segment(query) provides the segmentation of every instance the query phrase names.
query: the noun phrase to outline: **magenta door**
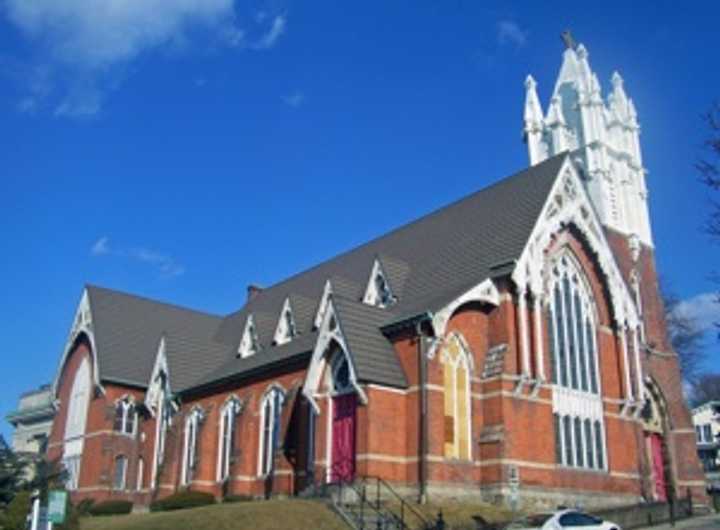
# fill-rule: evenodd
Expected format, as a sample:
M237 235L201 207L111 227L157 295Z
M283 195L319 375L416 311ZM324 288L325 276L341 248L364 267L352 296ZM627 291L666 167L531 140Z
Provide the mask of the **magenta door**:
M663 455L662 446L662 437L658 434L654 433L649 435L650 449L652 458L653 475L654 479L655 495L657 500L663 501L667 501L666 492L666 482Z
M356 394L346 394L333 398L332 448L331 482L348 481L354 479L355 469L355 441L356 419Z

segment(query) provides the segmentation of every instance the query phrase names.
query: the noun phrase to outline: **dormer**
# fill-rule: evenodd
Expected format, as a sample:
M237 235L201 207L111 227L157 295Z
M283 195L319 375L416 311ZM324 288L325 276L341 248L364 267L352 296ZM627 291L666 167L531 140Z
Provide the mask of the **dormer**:
M254 318L251 313L247 318L244 330L238 350L238 356L244 358L253 355L259 351L259 346Z
M274 344L281 345L290 342L297 334L297 330L289 298L286 298L274 333Z
M383 308L393 304L397 300L393 294L385 272L382 267L380 260L376 258L373 265L363 299L363 303Z

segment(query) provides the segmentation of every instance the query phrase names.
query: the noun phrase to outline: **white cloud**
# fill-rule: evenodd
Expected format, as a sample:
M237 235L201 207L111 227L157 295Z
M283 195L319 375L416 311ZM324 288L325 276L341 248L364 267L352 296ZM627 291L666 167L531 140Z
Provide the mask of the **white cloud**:
M279 14L273 18L268 15L243 17L249 27L239 27L238 0L0 0L0 11L32 42L34 62L43 70L44 76L36 80L27 75L24 81L27 94L17 106L22 113L39 108L52 108L56 116L87 117L96 115L101 109L107 93L122 80L126 66L142 55L164 49L183 52L194 47L223 45L232 48L265 50L273 47L286 29L287 17ZM41 80L43 95L35 94L38 90L33 84ZM35 97L31 106L29 96Z
M91 249L91 255L96 256L104 255L110 253L109 243L109 239L107 236L103 236L95 242Z
M516 22L509 20L503 20L497 23L497 36L499 45L511 44L518 48L524 46L527 41L527 32L522 30Z
M184 267L177 263L175 261L172 257L152 250L140 248L128 250L128 256L142 262L155 266L163 276L172 277L183 275L185 271Z
M718 300L718 293L712 292L698 294L696 296L680 301L673 311L681 316L693 319L701 329L706 330L713 329L716 322L720 322L720 303Z
M287 105L291 107L296 108L300 106L304 103L305 98L304 94L300 91L296 91L288 95L282 97L283 102Z
M163 277L176 277L184 274L185 268L172 257L166 254L153 250L141 247L124 249L117 249L110 246L108 236L103 236L96 241L91 248L90 252L92 256L112 256L124 258L147 264L153 266Z
M252 46L257 49L267 49L272 48L280 37L285 32L286 26L286 17L283 15L279 15L274 18L271 26L267 32Z
M131 0L109 1L85 0L6 0L6 8L9 18L30 37L44 43L57 59L75 64L95 68L134 58L140 53L182 37L195 26L203 25L209 27L232 20L234 12L234 0Z

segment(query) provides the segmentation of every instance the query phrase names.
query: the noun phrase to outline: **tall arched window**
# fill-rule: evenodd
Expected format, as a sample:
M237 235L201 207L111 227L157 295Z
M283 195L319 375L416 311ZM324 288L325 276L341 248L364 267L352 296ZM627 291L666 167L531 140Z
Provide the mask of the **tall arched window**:
M124 490L126 485L126 480L128 460L125 456L120 455L115 458L115 464L113 485L113 489L120 491Z
M198 431L204 417L202 411L198 408L194 408L187 417L185 423L185 434L183 458L182 479L182 484L187 485L193 480L198 463Z
M331 364L332 380L333 392L337 394L354 391L350 376L350 371L347 358L341 350L339 350L332 356Z
M240 401L234 397L227 401L221 410L220 419L218 466L217 476L217 480L222 482L229 478L232 460L235 447L236 428L235 427L237 416L241 409Z
M595 394L599 393L597 346L597 328L595 320L594 302L590 290L584 277L574 260L569 255L565 254L553 264L551 271L550 306L549 330L551 354L553 361L553 382L557 385Z
M456 334L452 334L446 342L442 353L441 360L443 364L444 382L444 455L449 458L471 459L471 419L470 372L472 364L472 359L462 339Z
M85 356L76 371L68 402L68 409L64 437L64 444L63 463L67 473L66 487L71 490L77 488L78 484L83 446L83 436L85 432L87 414L91 388L91 372L90 361Z
M600 391L596 312L593 297L586 278L574 257L568 251L560 254L550 265L548 307L548 328L553 384L553 408L555 418L556 459L560 465L601 470L606 470L606 449L604 440L603 407Z
M274 464L274 455L279 443L280 415L284 399L284 394L280 388L276 387L272 387L265 395L261 402L261 418L260 441L259 467L258 474L264 476L272 472Z

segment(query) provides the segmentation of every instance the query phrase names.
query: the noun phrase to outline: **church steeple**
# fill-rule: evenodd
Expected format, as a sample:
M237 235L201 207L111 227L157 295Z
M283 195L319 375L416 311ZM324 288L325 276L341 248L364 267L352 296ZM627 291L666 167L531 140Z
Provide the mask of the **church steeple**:
M645 182L646 171L642 164L639 136L640 129L634 104L625 91L623 78L616 72L611 77L612 88L606 103L603 99L600 84L589 63L589 53L583 44L577 44L568 31L562 37L566 47L547 113L543 116L534 79L529 75L525 82L526 94L524 114L524 139L527 144L531 166L567 149L581 170L587 188L603 223L610 228L636 238L647 245L652 245Z

